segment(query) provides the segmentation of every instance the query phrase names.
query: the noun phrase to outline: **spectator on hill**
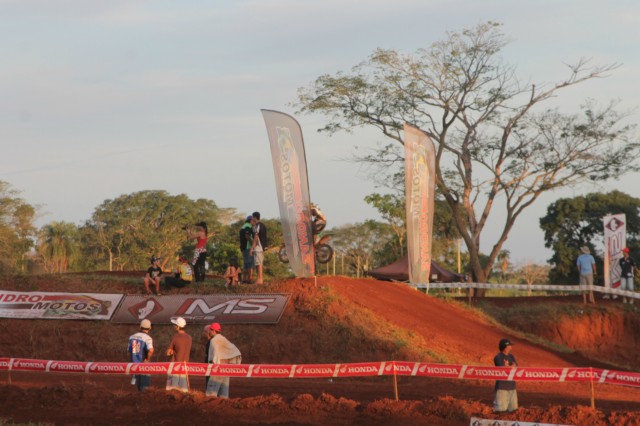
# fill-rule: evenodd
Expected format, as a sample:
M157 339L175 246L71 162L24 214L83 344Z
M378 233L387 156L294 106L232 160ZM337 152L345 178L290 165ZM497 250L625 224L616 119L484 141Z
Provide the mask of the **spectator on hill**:
M622 248L623 257L619 259L619 263L621 270L621 276L620 280L621 284L621 290L634 291L634 270L636 266L635 261L629 256L630 250L628 247ZM634 298L629 298L629 303L632 304L634 303ZM627 298L623 296L623 303L627 303Z
M208 233L207 223L203 222L198 222L193 228L188 226L182 227L186 232L189 239L195 239L196 243L191 264L192 264L194 270L196 283L205 281L206 270L205 266L206 262L207 249Z
M165 285L172 286L180 288L184 287L189 284L193 281L193 272L190 265L188 264L187 257L182 254L179 258L180 264L177 271L173 276L169 276L165 278Z
M154 351L152 338L148 334L151 329L151 323L147 318L141 321L139 331L129 337L128 346L128 351L131 363L149 363ZM150 376L148 375L136 374L131 381L136 383L138 391L142 391L146 389L150 386Z
M211 338L208 357L208 362L215 364L241 364L241 354L238 348L220 333L222 333L221 325L218 323L212 323L209 331ZM224 398L229 398L229 388L230 378L214 376L209 379L206 391L206 395Z
M590 249L584 245L581 249L582 254L579 255L576 262L580 278L579 279L579 284L589 286L589 300L591 304L595 303L592 287L594 282L594 278L596 274L596 267L595 260L590 253ZM583 303L587 304L587 292L583 290Z
M210 328L209 323L203 327L203 331L201 337L201 342L204 348L204 363L209 363L208 358L210 342L212 337L209 332ZM210 378L209 376L205 376L205 393Z
M494 412L498 413L515 411L518 407L518 401L516 387L516 382L512 380L497 380L495 384ZM501 339L499 343L499 348L500 352L494 357L494 366L505 366L512 367L518 365L516 360L513 354L511 354L512 342L508 339Z
M241 271L238 265L237 257L231 257L228 262L228 266L224 275L225 281L225 287L229 288L238 285L239 276Z
M163 272L159 262L162 259L152 256L150 260L151 265L148 269L144 279L144 284L146 291L146 295L151 295L150 284L153 283L155 284L156 293L158 296L161 295L160 290L160 285L161 277Z
M190 359L190 354L192 343L192 337L185 332L186 322L181 316L170 320L175 326L177 332L172 339L167 350L166 355L171 357L171 362L183 364L182 368L186 369ZM166 390L178 390L184 392L189 392L189 385L188 374L172 374L167 376Z
M263 274L264 252L268 245L267 238L267 228L260 220L261 217L259 212L255 212L252 214L253 218L253 225L254 237L250 252L254 257L255 266L257 267L257 274L256 285L264 284Z
M252 225L253 216L250 215L246 217L245 222L241 227L239 236L240 248L243 258L243 268L241 280L241 283L251 284L253 279L254 258L251 252L251 248L253 243L254 237Z

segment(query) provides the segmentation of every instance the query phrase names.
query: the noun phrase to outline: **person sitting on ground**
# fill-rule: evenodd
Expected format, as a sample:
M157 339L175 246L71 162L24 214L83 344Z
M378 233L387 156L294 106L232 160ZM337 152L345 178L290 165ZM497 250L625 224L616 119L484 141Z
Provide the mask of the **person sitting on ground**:
M151 296L150 284L153 283L155 284L156 294L161 296L160 289L160 284L162 273L163 272L160 263L160 258L153 256L150 258L151 265L148 269L144 279L144 285L146 290L146 294Z
M238 261L236 257L231 257L229 260L227 269L224 276L225 280L225 287L230 288L228 287L237 286L241 269L239 268Z
M193 281L193 271L187 260L187 257L183 255L179 257L180 264L178 270L174 276L169 276L165 278L165 285L172 286L180 288L184 287L189 284Z

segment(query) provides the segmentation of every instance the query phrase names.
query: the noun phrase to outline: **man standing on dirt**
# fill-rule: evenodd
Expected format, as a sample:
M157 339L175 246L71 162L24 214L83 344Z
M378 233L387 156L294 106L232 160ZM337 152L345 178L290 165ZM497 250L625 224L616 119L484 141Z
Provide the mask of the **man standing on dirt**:
M495 386L494 408L493 409L495 413L512 412L518 408L518 403L516 387L516 382L512 380L497 380ZM499 343L499 348L500 352L494 357L494 366L505 366L512 367L518 365L513 354L511 354L512 342L508 339L502 339Z
M192 339L190 335L185 332L186 323L185 319L181 317L170 319L175 326L177 332L173 337L169 345L166 355L171 357L171 362L178 363L182 363L186 373L186 365L190 359L190 354L192 343ZM166 390L178 390L184 392L189 392L189 385L188 374L171 374L167 378Z
M215 364L241 364L241 354L238 348L220 333L222 333L221 325L218 323L211 324L209 333L211 337L208 356L208 362ZM229 398L229 388L230 378L214 376L209 378L206 391L206 395L224 398Z
M130 336L128 344L128 351L131 363L146 363L150 362L151 357L154 351L152 338L148 334L151 328L151 322L147 319L143 319L140 324L140 331ZM139 374L134 376L134 380L137 386L138 391L142 391L150 386L150 376Z
M590 249L584 245L581 249L582 254L578 256L576 263L580 277L579 280L579 284L589 286L589 300L591 304L595 303L592 287L594 283L594 278L596 274L596 267L595 260L590 253ZM583 290L583 303L587 304L587 292Z
M259 212L255 212L252 214L253 218L253 222L254 238L250 253L254 256L254 261L257 268L257 276L256 285L264 284L263 275L264 251L267 247L267 228L260 220L261 216Z

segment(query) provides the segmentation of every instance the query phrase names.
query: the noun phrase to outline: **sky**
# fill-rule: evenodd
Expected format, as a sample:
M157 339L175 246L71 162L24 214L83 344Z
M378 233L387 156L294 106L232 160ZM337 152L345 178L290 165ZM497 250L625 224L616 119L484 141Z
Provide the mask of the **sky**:
M83 224L103 201L142 190L159 190L213 200L221 207L234 208L243 215L259 209L264 217L279 217L266 128L259 109L279 110L295 116L301 124L305 141L311 197L328 216L329 227L380 218L376 211L362 200L368 194L379 191L360 164L348 161L356 150L386 142L380 134L366 129L332 135L317 132L326 122L323 116L296 115L296 92L324 74L348 71L380 47L409 53L443 39L447 31L459 31L487 21L499 21L511 43L503 50L503 60L516 66L519 79L540 83L559 81L569 75L566 65L588 57L594 65L616 63L622 66L603 79L596 79L564 91L553 103L571 113L588 97L603 102L619 98L623 109L640 105L640 3L635 0L537 0L367 0L215 0L147 1L125 0L0 0L0 180L8 182L27 203L40 206L39 227L54 220ZM558 198L617 189L639 197L637 172L598 187L583 185L545 195L521 216L505 245L514 262L543 262L551 256L538 224L548 205ZM500 217L489 223L480 249L488 253L499 231ZM629 116L632 123L640 121L637 109Z

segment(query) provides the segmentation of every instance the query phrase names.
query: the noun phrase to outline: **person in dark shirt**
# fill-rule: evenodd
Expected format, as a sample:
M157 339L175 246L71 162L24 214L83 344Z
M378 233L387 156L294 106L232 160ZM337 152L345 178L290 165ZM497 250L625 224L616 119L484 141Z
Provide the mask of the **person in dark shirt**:
M518 401L515 381L511 380L497 380L495 386L494 408L494 412L514 412L518 407ZM513 353L511 355L512 343L509 339L502 339L499 343L499 348L500 352L494 357L494 366L501 366L512 367L518 365Z
M148 269L144 279L144 284L147 295L151 295L150 285L151 283L155 284L156 292L157 295L161 295L160 290L160 283L161 277L163 272L160 264L161 259L155 256L150 258L151 265Z
M636 266L635 261L629 256L630 250L628 247L622 248L623 257L619 259L619 263L621 270L621 276L620 280L621 286L620 285L621 290L634 291L634 270ZM634 299L629 297L628 301L630 304L634 304ZM627 297L623 297L623 303L627 303Z

